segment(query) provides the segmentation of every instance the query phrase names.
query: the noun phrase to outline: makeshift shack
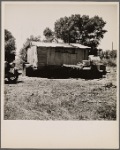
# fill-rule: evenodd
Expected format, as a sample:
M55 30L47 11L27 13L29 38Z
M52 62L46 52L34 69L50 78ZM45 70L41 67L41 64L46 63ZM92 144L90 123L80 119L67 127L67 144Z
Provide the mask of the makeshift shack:
M71 65L75 65L83 60L87 60L88 58L90 48L86 46L79 44L75 44L55 43L51 43L35 42L31 42L29 47L27 49L27 61L33 68L37 68L38 69L45 66L62 66L64 64Z

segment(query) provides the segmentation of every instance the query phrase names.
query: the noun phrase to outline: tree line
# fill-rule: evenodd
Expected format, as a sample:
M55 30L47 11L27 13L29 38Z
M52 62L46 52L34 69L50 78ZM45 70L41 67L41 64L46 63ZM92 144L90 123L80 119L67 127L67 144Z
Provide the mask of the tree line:
M105 58L106 59L112 59L110 58L115 59L117 58L117 50L107 50L103 51L102 49L98 49L97 54L98 55L99 55L101 59Z
M51 42L55 39L59 40L60 39L65 43L79 43L83 45L91 47L92 52L93 54L96 53L97 47L107 31L107 30L104 29L104 27L106 23L101 17L97 16L91 17L91 18L87 15L85 15L81 16L80 14L76 14L68 17L67 16L59 18L59 19L55 21L54 26L54 31L53 31L48 27L45 28L43 32L45 39L44 38L43 42ZM7 59L8 61L9 57L7 56L11 56L12 59L12 54L13 56L16 48L15 45L15 39L12 35L10 31L6 30L5 31L5 59ZM39 36L36 37L32 35L28 38L27 38L20 51L20 53L24 59L25 57L25 48L27 44L31 41L41 41L41 37Z

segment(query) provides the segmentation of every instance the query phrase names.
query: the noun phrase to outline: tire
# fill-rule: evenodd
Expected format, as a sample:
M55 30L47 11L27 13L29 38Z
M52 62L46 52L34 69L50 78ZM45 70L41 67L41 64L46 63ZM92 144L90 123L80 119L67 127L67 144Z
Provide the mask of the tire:
M10 72L8 76L8 81L11 83L15 83L18 79L18 71L15 69L14 68L12 73Z

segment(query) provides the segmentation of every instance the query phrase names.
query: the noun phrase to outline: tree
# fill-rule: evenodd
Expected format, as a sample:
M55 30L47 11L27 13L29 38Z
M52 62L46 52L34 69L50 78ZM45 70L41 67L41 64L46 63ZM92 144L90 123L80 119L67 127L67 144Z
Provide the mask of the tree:
M117 50L112 50L110 54L111 58L114 58L114 60L117 56Z
M26 39L25 43L23 44L23 48L21 49L26 49L28 46L29 48L30 42L34 41L35 42L41 42L41 36L36 36L30 35L30 37Z
M104 36L104 35L107 31L103 29L106 23L106 22L103 21L103 19L97 16L90 18L88 22L83 26L83 30L84 36L83 41L82 41L84 45L91 46L89 47L95 48L99 45L100 41Z
M104 36L104 35L107 31L103 29L106 23L103 19L98 16L95 16L91 18L88 17L90 16L84 15L82 16L78 14L74 15L69 16L71 17L65 17L61 18L55 22L55 33L56 37L61 39L66 43L78 43L91 47L93 49L97 49L95 48L99 45L100 41Z
M29 46L31 41L38 42L42 41L41 40L40 38L42 38L40 36L36 36L30 35L30 37L26 39L25 43L24 43L22 48L20 50L19 55L20 53L20 58L21 64L27 61L27 49Z
M113 58L115 59L117 56L117 50L105 50L104 53L104 58L108 59Z
M12 62L15 58L15 49L16 51L15 43L15 39L10 31L9 31L5 29L4 33L5 35L5 40L4 38L5 42L5 60L9 62Z
M47 38L51 37L51 35L52 37L54 33L53 32L50 28L46 27L44 31L43 32L44 36Z
M26 42L31 41L40 42L41 41L41 37L40 36L36 36L30 35L30 37L26 39Z
M52 42L54 38L54 32L49 28L47 26L43 32L44 37L45 35L45 40L44 38L43 42Z
M24 47L20 49L20 58L22 63L27 61L27 53L25 48Z

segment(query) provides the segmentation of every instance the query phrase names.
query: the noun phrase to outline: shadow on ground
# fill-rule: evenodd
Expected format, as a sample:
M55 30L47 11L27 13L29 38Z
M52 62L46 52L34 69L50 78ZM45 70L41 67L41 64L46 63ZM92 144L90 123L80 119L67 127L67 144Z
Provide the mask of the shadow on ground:
M7 80L4 81L5 84L14 84L23 83L23 81L19 81L19 77L18 80L15 82L10 82Z
M51 78L54 79L62 79L75 78L90 79L98 79L103 77L103 73L99 72L96 70L85 70L75 69L67 68L61 67L63 68L51 69L52 68L48 69L50 68L34 71L29 72L29 75L26 76L35 77L39 77L51 79Z

